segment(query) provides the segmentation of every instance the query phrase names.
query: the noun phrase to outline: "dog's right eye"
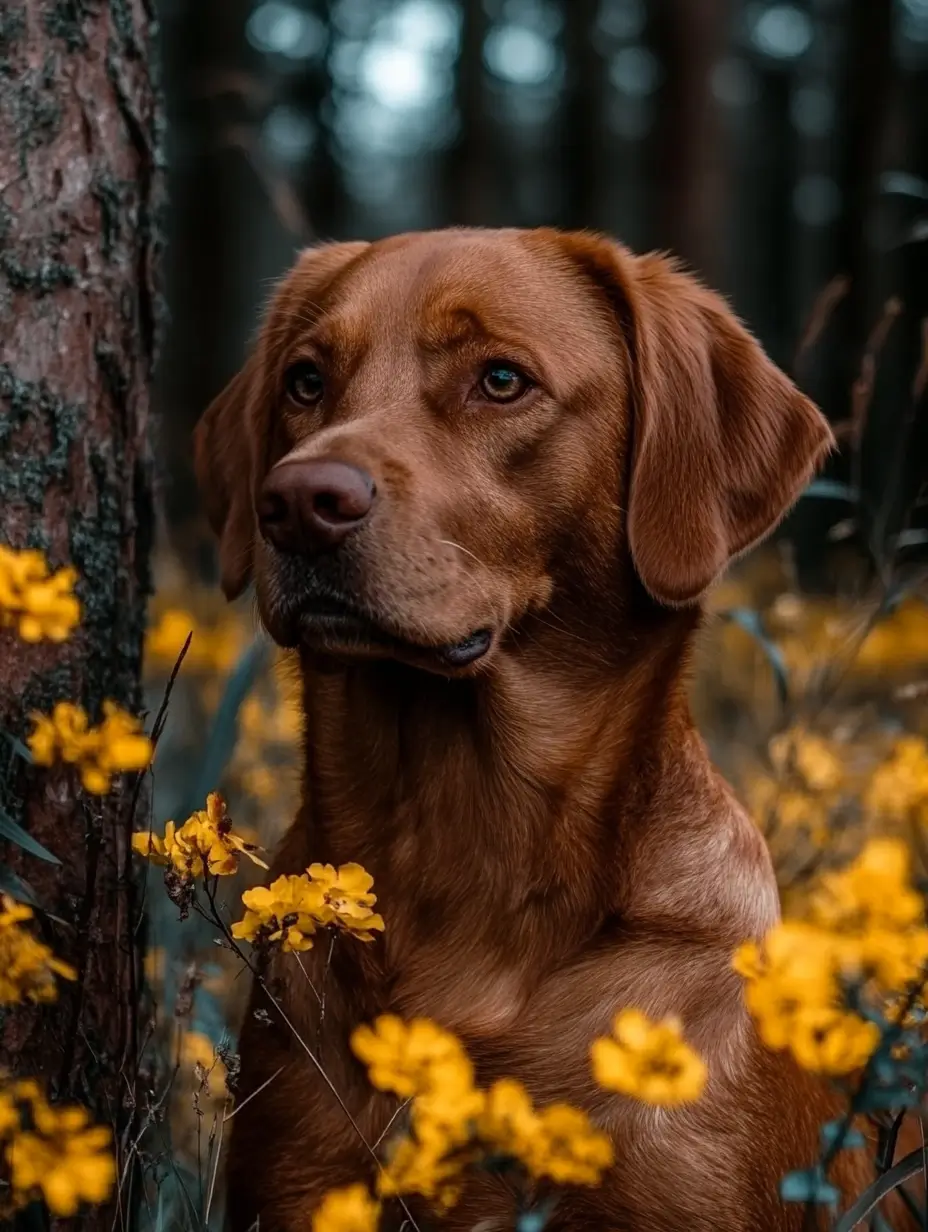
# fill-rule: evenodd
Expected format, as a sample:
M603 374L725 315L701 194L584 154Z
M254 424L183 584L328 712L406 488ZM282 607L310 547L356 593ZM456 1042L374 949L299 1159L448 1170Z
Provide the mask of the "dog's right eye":
M298 405L313 406L321 399L324 387L323 377L317 365L310 361L301 361L291 366L285 373L285 386L288 397Z

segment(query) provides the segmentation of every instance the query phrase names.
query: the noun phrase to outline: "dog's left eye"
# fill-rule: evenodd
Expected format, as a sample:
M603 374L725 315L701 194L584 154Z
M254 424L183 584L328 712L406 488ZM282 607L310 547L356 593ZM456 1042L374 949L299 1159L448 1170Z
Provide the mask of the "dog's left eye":
M494 363L486 368L479 383L479 388L482 395L491 401L503 403L513 402L522 396L530 386L529 378L514 365L503 363Z
M291 366L285 373L284 381L288 396L300 406L313 406L322 398L324 384L321 372L316 364L310 361L301 361Z

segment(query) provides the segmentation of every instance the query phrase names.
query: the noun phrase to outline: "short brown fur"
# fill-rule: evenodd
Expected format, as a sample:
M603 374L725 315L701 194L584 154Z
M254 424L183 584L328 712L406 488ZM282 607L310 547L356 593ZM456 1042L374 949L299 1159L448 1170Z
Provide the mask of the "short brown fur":
M208 410L196 433L196 461L210 519L220 538L224 589L234 596L254 577L261 617L274 638L298 655L306 714L303 804L271 873L300 872L311 861L360 861L373 873L387 932L374 945L338 944L329 974L321 1059L369 1142L381 1136L396 1102L371 1090L347 1043L352 1027L383 1012L430 1016L462 1037L484 1082L506 1074L523 1080L537 1101L567 1100L587 1108L615 1140L617 1163L599 1189L565 1192L550 1222L551 1232L803 1228L802 1211L778 1200L779 1177L817 1158L819 1124L836 1110L824 1087L757 1043L729 957L741 939L762 934L778 916L776 885L762 838L710 764L685 702L687 666L704 593L730 560L768 533L797 497L833 441L822 415L770 362L722 301L658 254L638 258L603 236L542 231L433 232L306 251L276 293L248 365ZM242 1100L284 1068L234 1119L228 1174L231 1228L302 1232L327 1188L372 1176L370 1159L289 1029L272 1010L269 1021L249 1012L242 1031ZM286 560L258 535L254 502L268 472L279 460L326 456L366 469L378 485L375 513L333 556ZM696 1106L665 1112L596 1089L589 1072L589 1045L622 1006L678 1016L710 1067L708 1091ZM307 577L353 598L412 649L345 648L306 632L300 612ZM475 1181L442 1227L511 1228L511 1199L494 1180ZM305 1041L317 1041L317 1009L303 973L291 957L272 962L271 976L285 1012ZM483 365L502 358L523 367L536 383L519 406L488 406L475 391ZM298 409L282 393L285 367L310 356L323 368L327 389L319 410ZM467 670L439 670L429 654L481 627L494 631L491 652ZM866 1184L867 1163L849 1156L840 1180L852 1192ZM303 961L318 987L328 947L318 945ZM271 1009L258 989L251 1009Z

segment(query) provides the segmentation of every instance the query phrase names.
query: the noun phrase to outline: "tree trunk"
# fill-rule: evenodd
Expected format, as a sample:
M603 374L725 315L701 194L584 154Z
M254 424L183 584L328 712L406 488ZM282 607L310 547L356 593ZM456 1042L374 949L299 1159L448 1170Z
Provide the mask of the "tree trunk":
M483 53L489 22L483 4L463 4L461 8L461 43L455 69L455 99L458 116L457 136L445 152L441 165L442 225L473 226L487 225L493 213L493 183L497 136L489 113Z
M565 228L580 229L597 225L596 211L603 193L603 154L605 142L602 121L603 98L602 81L602 63L594 42L594 29L599 9L598 0L570 0L563 8L566 75L562 119L561 144L561 168L563 195L560 222Z
M651 143L654 161L652 181L655 186L654 215L655 243L673 250L711 282L723 281L722 246L725 159L720 111L711 89L711 74L725 47L730 5L729 0L660 0L650 7L651 42L663 70L654 135Z
M0 1021L0 1067L44 1078L51 1098L81 1101L120 1135L128 1134L135 1102L139 942L128 855L133 793L124 785L103 798L84 794L72 773L29 766L6 736L25 739L31 711L50 712L59 699L82 703L96 722L105 698L135 711L140 702L139 675L153 517L153 472L149 441L148 393L163 314L156 280L162 231L161 116L149 58L156 24L149 0L5 0L0 8L0 542L45 550L51 568L72 564L79 576L82 623L68 642L25 645L11 628L0 629L0 807L62 861L45 864L12 844L0 843L0 861L31 884L43 908L35 923L55 952L79 971L74 985L62 984L58 1001L39 1010L19 1006ZM68 1226L112 1229L112 1209L89 1213Z

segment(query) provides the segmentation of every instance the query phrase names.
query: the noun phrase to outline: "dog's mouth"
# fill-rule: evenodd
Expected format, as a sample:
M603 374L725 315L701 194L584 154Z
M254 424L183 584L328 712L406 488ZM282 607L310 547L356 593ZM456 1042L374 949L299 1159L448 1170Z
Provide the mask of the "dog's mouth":
M469 668L485 657L493 646L494 634L491 628L479 628L458 642L430 645L403 637L358 605L343 597L330 595L308 597L299 605L300 640L312 648L339 655L366 657L386 656L399 658L433 670L452 671Z

